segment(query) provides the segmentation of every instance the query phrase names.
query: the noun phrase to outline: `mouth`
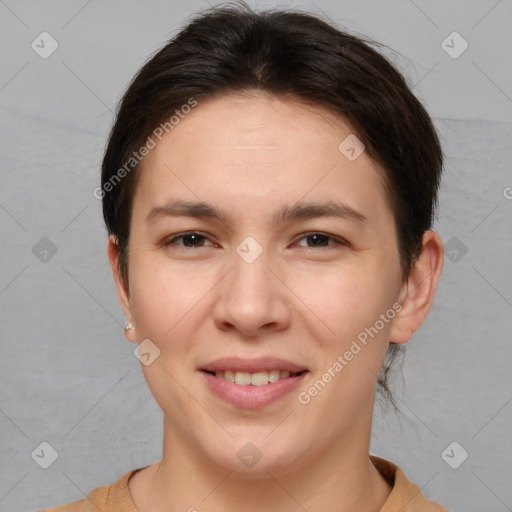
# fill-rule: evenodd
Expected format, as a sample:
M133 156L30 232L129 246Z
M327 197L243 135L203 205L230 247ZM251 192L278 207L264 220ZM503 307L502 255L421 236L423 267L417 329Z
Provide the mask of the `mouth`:
M297 372L292 372L285 370L281 370L277 369L260 371L251 373L252 372L229 370L225 370L211 371L203 369L202 371L216 377L238 385L245 386L251 385L254 386L264 386L270 383L275 383L281 380L295 377L305 373L309 370L304 370Z
M289 361L272 357L262 357L255 359L231 358L217 359L198 368L200 374L204 375L205 383L213 394L234 406L240 408L249 409L262 408L289 395L303 383L309 370Z

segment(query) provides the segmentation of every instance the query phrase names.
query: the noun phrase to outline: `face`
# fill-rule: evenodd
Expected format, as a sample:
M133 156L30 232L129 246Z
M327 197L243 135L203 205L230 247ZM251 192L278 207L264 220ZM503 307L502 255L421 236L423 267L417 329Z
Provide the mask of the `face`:
M197 456L232 471L283 473L311 463L315 459L367 448L376 381L399 318L402 287L396 229L380 171L364 151L356 160L347 158L338 145L354 132L349 125L326 109L257 92L205 99L146 156L134 196L129 245L129 291L116 280L125 315L135 327L130 340L146 343L151 364L141 366L148 384L165 417L165 433ZM263 455L252 470L243 455Z

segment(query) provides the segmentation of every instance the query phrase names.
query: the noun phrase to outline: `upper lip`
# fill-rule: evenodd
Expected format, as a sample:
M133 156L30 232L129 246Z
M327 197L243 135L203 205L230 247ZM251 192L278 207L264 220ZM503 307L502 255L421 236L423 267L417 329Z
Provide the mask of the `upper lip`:
M294 363L283 359L272 357L262 357L251 359L246 359L234 357L226 357L222 358L219 358L204 365L201 369L212 372L228 370L253 373L257 372L274 370L287 371L294 373L305 371L306 369Z

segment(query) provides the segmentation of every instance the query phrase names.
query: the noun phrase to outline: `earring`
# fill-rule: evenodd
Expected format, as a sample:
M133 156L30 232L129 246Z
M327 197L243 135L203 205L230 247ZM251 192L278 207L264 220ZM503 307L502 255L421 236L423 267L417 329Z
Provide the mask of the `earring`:
M126 330L124 331L134 329L134 326L130 323L128 322L125 327L124 329Z

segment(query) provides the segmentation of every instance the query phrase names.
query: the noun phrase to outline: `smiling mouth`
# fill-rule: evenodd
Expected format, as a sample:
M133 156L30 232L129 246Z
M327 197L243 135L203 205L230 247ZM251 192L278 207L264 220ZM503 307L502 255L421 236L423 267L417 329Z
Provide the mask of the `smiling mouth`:
M201 370L218 378L243 386L263 386L277 382L281 380L292 378L303 374L307 372L306 370L295 372L275 370L254 372L249 372L228 370L222 371L215 371Z

